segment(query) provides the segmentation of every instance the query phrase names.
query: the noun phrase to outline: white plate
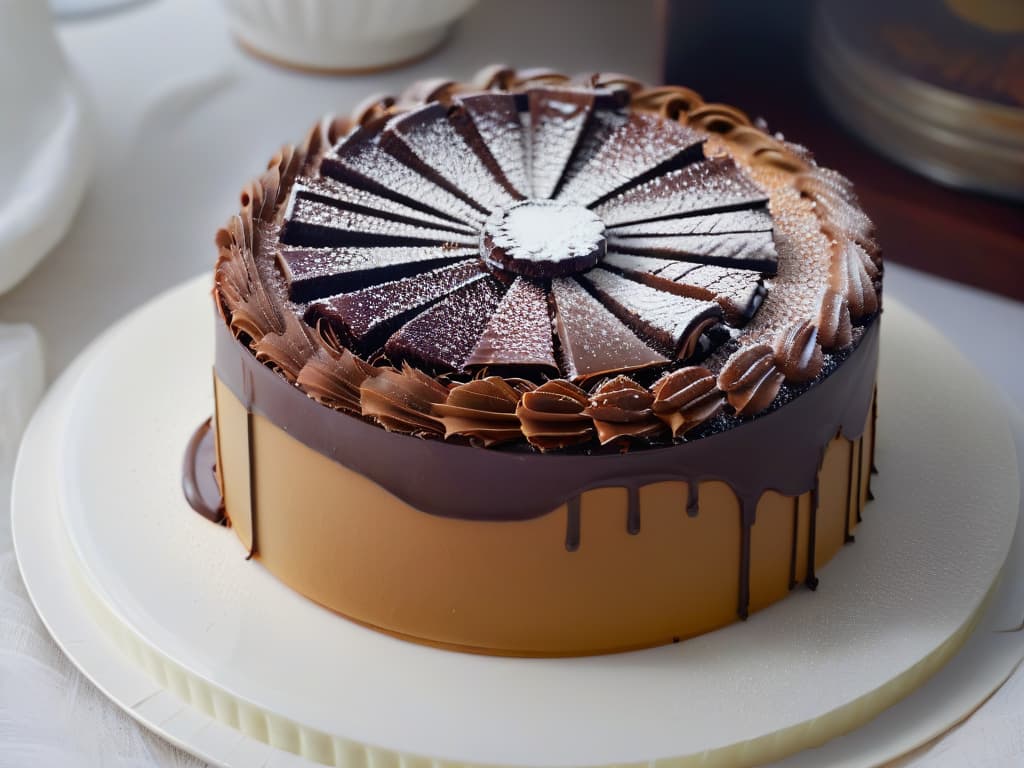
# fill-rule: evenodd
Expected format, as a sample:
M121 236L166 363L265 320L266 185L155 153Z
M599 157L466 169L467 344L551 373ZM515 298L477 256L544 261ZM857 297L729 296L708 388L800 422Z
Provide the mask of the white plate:
M617 656L561 660L498 659L445 652L402 642L349 623L290 592L244 555L233 534L192 514L179 495L179 469L187 435L211 411L209 278L201 278L159 298L115 327L89 348L50 394L29 429L17 469L13 510L17 551L28 589L50 631L77 665L128 712L187 749L218 764L247 764L254 754L283 766L297 760L265 743L336 765L375 765L426 754L441 764L600 765L697 754L732 762L753 759L758 748L792 749L866 722L891 697L916 685L965 638L1009 551L1019 504L1017 461L998 397L930 327L888 299L884 328L876 496L852 545L824 569L818 593L800 591L742 624L674 646ZM1001 684L1024 653L1024 633L999 631L1020 625L1021 595L1004 588L963 654L926 686L929 697L914 696L866 728L867 741L853 734L828 746L830 764L869 765L905 752L952 725Z

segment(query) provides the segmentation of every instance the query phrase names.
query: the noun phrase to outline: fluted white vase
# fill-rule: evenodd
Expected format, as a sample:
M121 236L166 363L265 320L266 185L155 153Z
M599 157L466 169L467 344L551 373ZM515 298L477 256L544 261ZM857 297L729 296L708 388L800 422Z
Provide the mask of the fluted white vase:
M289 66L322 71L354 72L386 68L411 61L439 46L455 22L475 4L477 0L224 0L229 27L241 45L258 55Z

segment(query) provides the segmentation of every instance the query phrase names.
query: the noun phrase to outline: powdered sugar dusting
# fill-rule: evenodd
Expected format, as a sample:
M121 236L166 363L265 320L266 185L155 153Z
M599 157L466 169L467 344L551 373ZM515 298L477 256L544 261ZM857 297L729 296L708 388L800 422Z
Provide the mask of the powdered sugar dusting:
M399 202L328 177L307 178L302 176L296 180L293 190L294 196L350 209L361 209L374 212L383 217L399 218L417 222L429 227L440 229L448 229L465 233L472 233L475 229L470 225L426 213Z
M487 320L498 306L503 292L501 284L489 276L462 286L445 298L405 324L389 338L384 351L394 360L412 360L430 368L461 369L474 348Z
M664 364L669 360L641 340L593 297L574 278L557 278L552 281L552 292L557 310L556 327L561 346L563 369L569 377L576 380L594 377L612 371L622 371Z
M775 273L777 257L772 232L729 233L712 235L682 235L618 238L609 238L609 246L623 252L677 257L690 261L728 266L739 266L771 273Z
M588 91L537 89L529 92L530 136L530 155L529 170L531 177L532 197L542 199L549 198L553 195L593 108L594 94Z
M311 306L309 311L313 319L322 317L336 324L345 336L358 342L365 339L372 345L380 331L385 330L390 322L417 308L425 308L435 301L461 287L486 276L476 260L467 260L404 279L388 282L351 293L335 296Z
M704 321L720 319L722 314L717 304L662 291L644 284L630 280L601 268L587 272L584 278L594 289L599 297L623 320L640 332L652 336L675 356L684 348L692 333L699 332Z
M475 250L446 248L442 246L416 247L286 248L282 249L278 258L289 286L289 295L292 300L306 301L341 292L354 276L363 276L367 273L374 273L378 282L387 281L396 270L410 271L420 264L425 269L432 264L465 259L476 255Z
M510 184L525 197L529 196L530 188L526 164L526 139L513 96L487 93L464 98L460 102L469 114L476 129L491 155Z
M617 226L609 229L609 234L616 237L635 237L667 235L702 235L744 232L770 232L773 227L772 217L766 206L747 210L725 211L701 215L695 215Z
M388 136L398 137L423 163L470 198L487 208L513 204L514 199L504 187L500 185L475 152L466 142L447 118L445 107L435 103L414 112L395 118L385 130L382 140L385 144Z
M767 202L767 195L750 180L749 176L736 166L732 160L715 158L703 161L664 174L613 197L597 206L595 210L609 227L613 226L706 211L763 205Z
M340 208L317 201L298 198L293 201L281 238L284 243L299 245L353 245L367 239L399 238L414 241L442 244L451 243L470 245L475 243L477 239L473 235L421 226L410 223Z
M466 361L465 366L538 366L557 370L552 337L552 329L548 311L546 290L541 283L521 277L517 277L488 323L475 349Z
M599 246L603 239L605 225L595 214L583 207L552 201L540 201L532 200L512 207L506 211L499 211L496 226L487 228L495 245L502 248L517 259L536 262L557 262L586 255Z
M308 318L327 317L361 350L378 349L391 336L389 355L438 368L533 366L578 379L668 363L668 357L688 351L703 328L724 318L738 342L768 341L795 319L817 316L822 291L829 285L829 247L815 214L824 212L839 231L862 244L847 261L850 292L873 275L867 222L842 178L815 168L795 183L792 173L763 163L751 167L727 138L706 136L653 113L623 110L623 99L585 88L537 87L520 96L496 91L455 96L451 104L433 103L357 129L319 163L323 178L298 179L282 230L281 271L295 301L331 297L313 305ZM705 363L714 371L722 362L714 356ZM712 159L703 159L702 136ZM772 291L762 304L764 282ZM370 284L340 296L334 292Z
M828 285L830 263L828 241L821 231L810 200L801 197L798 191L793 188L791 178L779 171L763 166L752 170L760 184L772 192L772 209L775 225L775 241L778 258L776 275L766 282L768 293L755 318L739 335L738 341L742 343L762 342L769 343L783 329L795 321L817 316L822 294Z
M590 173L595 170L591 163L595 154L599 152L609 138L629 122L630 116L617 110L601 109L595 109L591 114L587 122L583 133L577 143L568 165L563 174L563 180L575 179L582 173Z
M558 195L558 199L589 206L603 197L626 186L663 164L685 155L695 161L701 158L700 145L704 139L697 132L656 115L645 113L630 114L628 121L611 133L582 169L573 177L567 179Z
M485 215L437 184L424 177L379 148L375 143L363 143L349 149L342 155L327 155L321 163L322 173L363 188L368 188L381 194L398 195L413 201L418 201L453 217L462 222L476 224L482 222Z

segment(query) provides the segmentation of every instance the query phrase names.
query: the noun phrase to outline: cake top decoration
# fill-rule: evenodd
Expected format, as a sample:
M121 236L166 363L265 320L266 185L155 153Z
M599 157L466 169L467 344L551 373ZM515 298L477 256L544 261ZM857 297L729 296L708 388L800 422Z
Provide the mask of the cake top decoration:
M879 306L880 262L869 225L844 178L815 165L805 150L768 134L731 107L707 104L686 88L650 88L618 75L597 75L575 81L550 71L521 71L485 69L474 83L423 82L399 98L373 100L348 119L324 120L299 148L288 148L245 193L241 218L221 234L217 289L224 318L258 355L325 405L372 418L388 429L489 444L523 440L543 450L590 443L658 444L695 435L699 426L716 418L722 425L769 410L786 388L801 388L828 374L830 358L853 345ZM557 402L570 408L557 417L572 428L552 427ZM473 380L490 380L478 390L462 389ZM436 384L425 401L424 379Z

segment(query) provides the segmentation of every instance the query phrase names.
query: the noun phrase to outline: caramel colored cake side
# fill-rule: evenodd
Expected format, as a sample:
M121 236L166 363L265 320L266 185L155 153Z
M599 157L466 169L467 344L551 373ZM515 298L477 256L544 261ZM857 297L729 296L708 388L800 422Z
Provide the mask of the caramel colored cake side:
M399 98L373 101L347 119L324 120L299 147L285 147L243 195L241 213L218 235L215 423L193 441L185 464L190 501L213 518L225 514L250 555L298 592L360 623L420 642L493 654L580 655L652 646L707 632L769 605L800 585L816 586L817 572L853 534L870 493L881 280L880 253L847 181L814 163L808 152L754 127L742 113L677 87L650 88L620 75L571 79L553 72L490 68L470 83L420 82ZM216 464L216 488L197 468Z

